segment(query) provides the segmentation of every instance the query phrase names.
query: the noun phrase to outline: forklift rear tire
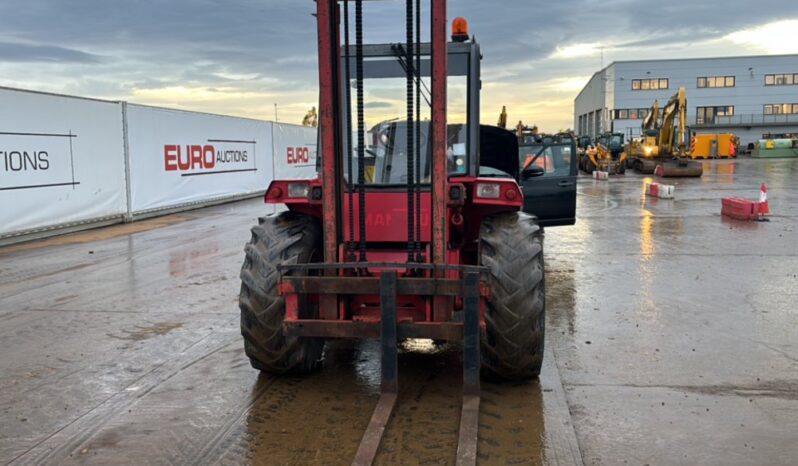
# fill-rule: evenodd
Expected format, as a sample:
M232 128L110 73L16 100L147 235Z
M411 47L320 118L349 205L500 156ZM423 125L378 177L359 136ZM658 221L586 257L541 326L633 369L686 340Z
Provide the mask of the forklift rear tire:
M277 268L281 263L300 264L318 261L321 241L321 230L318 221L311 217L286 211L278 216L259 218L259 224L251 229L252 236L250 241L245 247L245 258L240 275L242 282L239 300L241 315L241 330L246 354L254 368L274 374L306 373L319 366L324 345L324 339L286 336L283 332L283 323L285 315L285 298L278 293L279 272ZM300 317L313 318L318 316L318 305L312 306L300 300Z
M481 340L482 354L482 375L488 378L510 380L525 380L537 377L540 372L543 358L545 323L545 293L543 251L543 232L534 217L522 212L503 214L487 219L482 223L480 242L480 263L490 269L491 298L487 302L485 314L486 332Z

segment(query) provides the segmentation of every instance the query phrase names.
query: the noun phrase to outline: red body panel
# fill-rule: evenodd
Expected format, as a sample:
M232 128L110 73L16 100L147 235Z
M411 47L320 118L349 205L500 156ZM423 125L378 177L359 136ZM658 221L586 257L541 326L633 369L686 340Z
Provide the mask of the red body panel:
M407 194L403 192L381 192L376 190L366 194L367 203L366 218L366 240L373 242L399 242L406 243L408 236L407 201ZM421 228L422 242L427 243L431 241L430 214L430 195L427 191L421 194ZM349 238L349 222L343 222L343 238ZM344 203L342 216L345 220L349 214L348 204ZM354 218L359 218L359 209L358 204L354 202ZM369 261L381 262L376 257L369 252ZM357 242L360 238L356 225L354 237ZM406 252L404 258L398 258L398 262L406 262Z
M462 199L450 199L446 195L444 223L446 227L444 262L450 265L479 265L477 244L480 226L485 217L503 212L520 210L523 202L522 192L513 179L460 177L449 179L449 185L462 187ZM368 259L370 263L406 264L407 258L407 193L374 188L366 193L368 210L366 215ZM400 322L450 322L454 312L462 308L462 301L445 296L399 295L398 300L398 317ZM322 307L321 319L334 319L352 322L374 322L379 320L379 295L339 295L336 300L339 305L324 303L323 296L312 296L314 302L319 302ZM268 187L265 202L285 204L291 210L324 219L325 202L308 198L287 198L288 184L307 183L309 192L321 186L320 179L310 180L276 180ZM421 236L427 262L431 262L432 224L428 208L422 208ZM299 296L290 289L283 289L286 300L286 322L299 321ZM496 199L484 199L476 197L477 187L480 183L499 184L501 197ZM347 262L343 244L338 244L335 262ZM461 278L458 270L449 270L442 274L446 278ZM431 193L422 192L422 206L430 206ZM383 269L373 266L368 271L371 276L378 276ZM343 221L343 238L348 238L348 222ZM336 272L341 276L351 275L354 271L343 269ZM433 278L433 271L419 271L422 277ZM400 276L407 275L407 267L397 267ZM343 203L343 219L348 218L348 205ZM486 283L483 298L490 293ZM355 216L359 212L355 203ZM355 239L360 239L355 230Z

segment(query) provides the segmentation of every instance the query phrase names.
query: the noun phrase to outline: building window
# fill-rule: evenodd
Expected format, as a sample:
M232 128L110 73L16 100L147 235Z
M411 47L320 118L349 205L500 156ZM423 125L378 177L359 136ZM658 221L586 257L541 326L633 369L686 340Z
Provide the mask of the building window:
M632 90L659 90L668 89L669 85L669 79L665 78L653 78L649 79L632 79Z
M763 113L766 115L793 114L798 114L798 104L788 104L768 104L764 105L764 109Z
M697 107L696 112L696 124L711 124L715 122L715 117L728 117L734 115L734 106L714 106L710 107Z
M769 74L765 75L765 85L767 86L794 85L798 85L798 73L788 73L784 74Z
M711 77L697 77L697 88L714 88L735 87L735 81L736 81L734 76L715 76Z
M638 108L636 109L628 109L629 120L630 119L641 119L645 118L649 110L649 109L642 108Z
M618 120L623 119L628 119L632 120L643 119L646 115L648 111L647 109L641 109L636 108L632 109L615 109L612 115L614 119Z

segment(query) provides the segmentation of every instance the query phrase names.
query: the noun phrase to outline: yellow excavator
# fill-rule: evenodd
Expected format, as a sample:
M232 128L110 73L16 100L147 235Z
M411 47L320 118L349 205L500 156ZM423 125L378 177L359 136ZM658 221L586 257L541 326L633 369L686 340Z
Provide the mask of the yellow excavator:
M657 157L659 153L658 138L659 104L656 99L650 108L641 125L642 131L640 136L636 138L631 138L625 147L625 153L627 154L626 167L634 169L639 172L645 173L644 166L646 160L652 159ZM653 173L654 168L649 167L648 175Z
M498 121L497 125L499 128L506 129L507 123L507 116L506 106L503 106Z
M520 119L515 128L515 132L520 144L529 143L534 141L538 135L538 130L537 126L529 127L525 125ZM506 106L502 106L502 110L499 115L497 126L503 129L507 129L508 116Z
M302 126L316 128L318 123L318 117L315 105L306 113L306 114L303 118L302 122Z
M653 174L658 166L662 166L662 170L657 173L664 177L700 177L703 173L703 165L699 162L691 161L688 157L688 152L686 144L687 126L687 110L686 91L684 87L680 87L677 93L670 98L660 112L659 105L656 99L642 123L642 133L639 138L631 141L627 148L629 156L629 165L639 173L648 174Z

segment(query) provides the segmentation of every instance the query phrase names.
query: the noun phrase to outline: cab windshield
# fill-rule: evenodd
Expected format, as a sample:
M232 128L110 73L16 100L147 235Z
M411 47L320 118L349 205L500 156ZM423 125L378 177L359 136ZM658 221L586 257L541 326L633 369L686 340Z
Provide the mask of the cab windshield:
M421 76L420 108L418 116L413 111L412 141L408 141L408 132L412 129L408 123L407 106L407 82L405 78L383 77L379 75L370 78L368 73L363 82L364 105L362 111L364 134L358 135L358 113L356 103L356 83L352 79L349 91L352 102L347 117L351 118L351 144L347 144L352 154L353 182L358 180L358 144L363 141L363 164L365 184L375 186L405 185L408 181L408 158L412 157L418 180L423 184L429 184L431 179L431 146L430 141L431 125L430 98L429 91L431 83L427 76ZM447 163L450 176L465 175L468 170L468 127L467 123L468 105L468 80L466 76L450 76L447 81ZM348 165L344 159L344 178L349 180ZM398 59L393 57L386 59L382 57L382 67L385 60L392 62ZM364 64L367 70L373 63L367 59ZM415 160L417 150L419 159Z
M372 185L393 185L406 184L408 180L407 162L408 158L408 125L406 121L384 121L372 127L366 137L364 164L364 175L366 183ZM450 175L466 174L466 145L467 137L466 126L461 124L448 125L447 164ZM429 143L430 127L428 120L414 126L413 146L418 144L420 163L420 182L429 185L431 178L431 155L432 149ZM353 152L353 176L356 180L358 163L357 154L357 145Z

